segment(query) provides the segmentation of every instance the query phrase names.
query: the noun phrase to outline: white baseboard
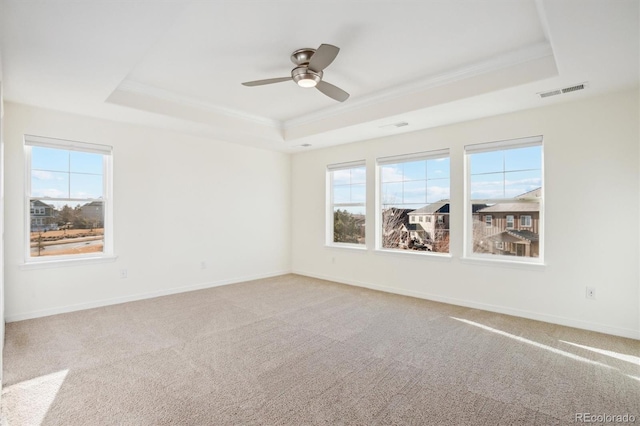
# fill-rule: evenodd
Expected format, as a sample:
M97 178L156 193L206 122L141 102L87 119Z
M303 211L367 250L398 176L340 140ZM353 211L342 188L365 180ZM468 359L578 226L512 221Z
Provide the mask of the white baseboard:
M579 320L541 313L482 303L466 300L431 294L400 289L392 287L377 285L355 280L345 279L338 277L312 273L299 270L293 270L292 273L296 274L340 283L360 287L401 295L408 296L455 305L515 316L549 323L571 327L629 338L633 339L640 340L640 331L631 329L615 327L602 324Z
M58 307L22 313L11 314L7 314L5 318L5 322L13 322L59 314L89 309L117 304L147 299L174 294L227 285L242 282L273 277L291 273L290 270L246 276L229 279L215 281L165 289L146 293L142 293L107 299L98 300L89 302Z

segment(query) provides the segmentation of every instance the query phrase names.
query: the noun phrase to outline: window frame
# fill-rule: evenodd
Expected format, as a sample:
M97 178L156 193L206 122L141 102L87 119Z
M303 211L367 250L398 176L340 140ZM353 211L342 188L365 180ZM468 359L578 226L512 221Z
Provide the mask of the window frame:
M449 211L451 212L452 205L451 196L451 150L448 148L391 156L379 157L376 159L375 168L376 175L375 180L375 215L374 219L375 231L375 252L390 253L401 255L412 256L452 257L451 242L451 229L448 229L449 235L449 252L418 251L414 250L405 250L397 248L383 247L383 196L382 167L387 165L427 160L433 160L445 158L449 160L449 173L446 177L449 183ZM414 222L409 219L410 223L430 223L430 215L424 215L424 220L421 220L423 215L415 215Z
M25 134L23 139L24 151L24 168L25 172L23 201L24 209L23 219L24 262L23 267L41 267L69 265L79 262L83 263L114 259L113 226L113 203L112 199L113 177L113 146L83 142ZM68 151L73 151L98 154L102 155L103 169L103 185L102 198L97 199L103 203L103 227L104 231L102 252L69 255L31 256L31 200L39 200L44 202L51 201L68 201L80 203L97 200L92 198L83 199L67 197L53 198L32 196L32 147L38 147Z
M544 162L544 150L543 135L468 145L464 146L464 194L465 198L464 209L465 222L462 260L483 261L488 261L509 264L521 264L544 265L544 227L545 223L544 216L545 173ZM471 155L479 153L540 146L540 174L541 184L540 197L536 198L539 208L538 239L539 237L538 257L513 256L485 253L477 253L473 251L473 204L494 204L506 202L513 203L524 203L531 202L531 199L500 198L490 199L471 199ZM514 216L514 221L521 219Z
M367 193L368 189L366 160L357 160L348 162L336 163L327 165L326 170L326 225L325 246L334 247L358 249L366 249L368 240L366 231L367 213ZM334 209L336 206L349 207L363 207L365 220L365 240L364 244L339 242L334 241ZM358 203L353 202L349 203L341 203L337 206L334 202L333 172L343 170L355 169L356 168L365 168L365 179L364 183L365 191L365 198L364 202Z
M506 215L505 220L505 225L506 229L515 229L515 215ZM511 225L508 224L511 223Z
M532 226L532 219L531 215L520 215L520 227L525 228L531 228ZM523 219L528 219L525 221L523 221Z

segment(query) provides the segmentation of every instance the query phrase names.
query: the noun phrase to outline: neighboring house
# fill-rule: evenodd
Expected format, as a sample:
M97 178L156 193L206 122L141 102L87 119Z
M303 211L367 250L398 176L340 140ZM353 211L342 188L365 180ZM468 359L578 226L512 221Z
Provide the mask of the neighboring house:
M54 207L39 200L32 200L30 203L30 214L31 222L30 226L31 232L35 232L51 230L57 230L57 224L55 220L56 212Z
M94 201L84 205L80 207L80 215L87 223L91 227L97 227L99 228L103 226L104 219L103 202L101 201Z
M534 200L541 196L541 189L537 188L514 198L521 200L532 200L528 202L500 203L477 210L474 220L474 229L476 246L473 251L485 252L495 254L531 257L539 257L539 241L540 207L539 202Z
M449 210L450 206L448 201L440 201L415 210L409 213L409 223L408 230L410 239L419 244L424 245L427 250L434 251L434 244L448 238L449 222Z

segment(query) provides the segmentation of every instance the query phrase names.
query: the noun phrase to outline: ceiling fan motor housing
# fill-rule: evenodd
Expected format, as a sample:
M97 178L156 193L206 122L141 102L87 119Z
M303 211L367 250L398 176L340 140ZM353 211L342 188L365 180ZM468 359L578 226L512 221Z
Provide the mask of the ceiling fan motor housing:
M298 66L304 65L308 64L311 58L316 51L316 49L310 48L303 48L297 50L292 53L290 58L293 63Z

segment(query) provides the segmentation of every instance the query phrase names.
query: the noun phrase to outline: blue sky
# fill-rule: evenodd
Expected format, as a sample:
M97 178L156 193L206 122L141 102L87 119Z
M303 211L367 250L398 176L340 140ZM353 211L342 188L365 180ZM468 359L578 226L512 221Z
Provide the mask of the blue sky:
M31 193L33 197L68 198L78 198L82 199L99 198L103 197L103 156L99 154L55 149L33 146L32 151ZM75 202L70 204L75 205L79 203Z
M542 186L542 146L531 147L475 154L471 155L469 161L471 180L471 199L488 199L511 198Z
M480 153L470 155L469 162L472 199L500 199L511 198L540 187L542 183L542 146L530 147ZM385 165L381 166L381 193L383 207L396 207L416 209L431 203L450 198L450 158L440 158ZM340 170L333 172L334 203L355 203L364 202L366 194L365 166L353 169ZM364 213L364 207L349 207L348 211Z

